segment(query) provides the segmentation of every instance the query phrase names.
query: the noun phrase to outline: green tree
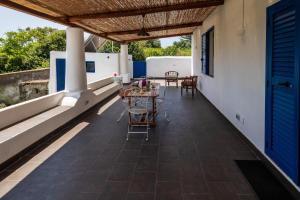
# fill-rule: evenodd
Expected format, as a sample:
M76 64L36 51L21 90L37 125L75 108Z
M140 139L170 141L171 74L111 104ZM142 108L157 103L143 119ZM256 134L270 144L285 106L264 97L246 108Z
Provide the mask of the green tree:
M149 48L161 48L161 44L160 40L156 39L152 40L147 40L144 45L144 47Z
M134 61L145 60L146 58L146 57L143 50L144 46L144 43L140 41L138 42L133 42L129 43L128 48L128 53L131 54Z
M179 42L174 42L174 44L173 45L166 48L161 48L161 45L160 40L154 40L142 41L132 42L128 44L128 53L133 56L133 60L135 61L140 60L144 60L148 57L155 56L190 56L191 54L191 36L182 36ZM113 43L114 45L113 46L111 41L107 41L100 49L99 51L103 53L103 52L110 53L114 52L115 53L119 53L120 51L120 44L115 42ZM112 48L114 49L112 52Z
M106 41L104 45L99 49L99 52L104 53L119 53L120 51L120 44L116 42L110 41Z
M180 38L180 41L176 41L172 44L175 46L177 47L175 48L183 49L187 49L191 48L191 36L189 35L185 36L181 36Z
M146 58L148 57L155 56L164 56L164 49L160 48L146 48L143 50Z
M177 50L179 50L175 47L177 46L171 45L173 46L169 46L164 49L164 55L167 56L176 56L177 54Z
M13 31L5 33L5 37L0 39L0 73L8 72L33 69L40 68L49 67L50 51L56 50L57 51L64 51L66 44L66 36L65 31L61 31L53 28L46 27L44 28L38 28L30 29L32 28L20 29L17 31Z

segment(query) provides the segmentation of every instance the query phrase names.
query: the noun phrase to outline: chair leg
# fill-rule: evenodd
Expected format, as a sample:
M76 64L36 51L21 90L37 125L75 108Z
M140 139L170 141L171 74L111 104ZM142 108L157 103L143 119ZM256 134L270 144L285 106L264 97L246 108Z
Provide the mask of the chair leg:
M192 97L194 97L194 87L192 87Z
M183 87L183 86L181 86L181 95L182 97Z
M126 137L126 141L130 140L129 139L129 133L131 128L129 124L128 125L128 131Z
M149 128L150 130L149 125L147 125L146 129L147 129L145 141L148 141L149 139Z
M126 108L120 115L118 119L117 118L117 122L121 122L120 121L123 117L126 111Z
M169 123L170 121L170 119L168 117L167 111L165 111L165 118Z

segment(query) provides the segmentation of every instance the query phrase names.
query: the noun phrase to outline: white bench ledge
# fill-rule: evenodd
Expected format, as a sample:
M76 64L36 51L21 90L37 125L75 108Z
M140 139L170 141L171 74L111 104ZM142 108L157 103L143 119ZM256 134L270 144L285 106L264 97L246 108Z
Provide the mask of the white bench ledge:
M120 89L120 85L111 81L113 79L108 79L100 84L97 84L97 87L101 85L101 88L94 90L90 89L82 93L80 97L70 106L61 105L61 98L67 98L64 93L52 96L45 99L41 99L34 101L36 103L29 102L30 107L25 107L27 106L25 101L23 105L16 110L10 110L10 113L17 114L25 110L28 116L30 113L30 108L32 106L37 105L40 112L19 120L15 124L11 124L0 131L0 164L12 157L58 128L62 126L79 115L116 92ZM47 107L47 103L52 104L51 108ZM44 110L40 109L44 108Z
M110 84L105 86L99 89L93 91L93 92L96 96L100 95L106 91L108 91L112 89L119 89L120 87L121 86L117 83L112 83Z
M17 136L18 135L23 133L41 124L46 122L50 119L66 111L72 107L62 106L58 106L42 113L32 117L17 124L5 129L1 131L0 132L0 144L7 140Z

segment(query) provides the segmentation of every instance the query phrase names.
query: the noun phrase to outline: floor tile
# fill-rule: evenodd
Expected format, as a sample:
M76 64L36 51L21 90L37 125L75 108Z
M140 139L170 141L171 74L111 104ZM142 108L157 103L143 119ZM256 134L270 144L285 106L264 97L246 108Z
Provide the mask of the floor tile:
M154 200L154 194L152 193L128 193L127 198L126 200Z
M132 193L140 193L138 192L145 193L154 193L155 190L156 174L152 172L135 172L129 188L129 192Z
M136 170L147 171L156 171L158 167L157 158L158 157L140 157L137 163Z
M213 200L212 196L211 196L207 194L184 194L183 196L183 200Z
M110 181L129 181L132 177L135 168L135 164L115 164L113 167L112 171L108 179Z
M143 157L157 157L158 153L158 145L143 145L142 147L140 156Z
M140 152L139 150L122 150L120 154L117 159L117 162L122 163L135 163L137 162L139 158Z
M103 193L102 192L98 199L101 200L124 200L126 199L129 183L130 182L116 182L111 181L107 182L104 188Z
M13 176L0 176L3 180L0 184L0 196L7 194L3 200L34 200L38 199L53 200L65 199L80 200L171 200L253 200L257 198L252 188L235 164L234 159L256 159L255 155L249 146L237 135L238 131L206 100L198 93L193 100L190 95L180 96L180 89L168 88L166 105L171 121L167 123L159 116L157 127L150 129L150 141L145 141L143 135L133 136L126 142L127 115L117 124L116 119L123 109L120 100L99 115L102 106L97 106L88 112L85 117L79 118L78 124L84 123L86 127L71 129L74 137L66 136L57 142L53 140L49 142L51 149L45 149L41 146L27 156L33 162L41 165L20 168L27 161L19 161L9 172L17 171ZM59 145L64 145L59 149L54 148ZM48 159L43 158L52 154ZM17 184L12 190L7 191Z
M179 164L176 162L167 162L163 163L159 163L158 178L159 181L180 181L181 171Z

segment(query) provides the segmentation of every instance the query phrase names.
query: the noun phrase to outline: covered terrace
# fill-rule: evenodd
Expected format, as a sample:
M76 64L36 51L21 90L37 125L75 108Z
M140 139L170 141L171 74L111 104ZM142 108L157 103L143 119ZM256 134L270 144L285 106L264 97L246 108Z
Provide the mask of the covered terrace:
M262 160L274 173L284 187L296 197L299 193L299 127L295 126L296 139L290 141L285 148L278 147L276 137L269 143L269 132L265 134L265 114L265 77L265 44L267 8L272 5L287 8L282 4L290 1L293 9L288 15L294 15L299 6L295 0L287 1L259 0L244 1L238 0L68 0L1 0L0 5L56 22L67 25L66 70L66 86L64 91L0 110L0 157L1 171L0 195L4 199L56 199L86 199L109 200L157 199L161 200L224 199L260 199L234 160ZM128 61L128 43L141 40L187 35L192 35L192 74L199 77L195 99L188 94L180 95L180 88L167 87L165 105L170 117L170 123L160 115L156 127L150 129L150 141L145 141L143 136L133 136L126 142L127 122L127 115L118 124L116 121L123 109L117 93L122 87L110 77L87 85L84 50L84 31L121 43L119 74L124 77L129 76ZM282 199L281 189L273 192L273 199ZM285 137L284 127L280 122L278 131ZM289 193L285 193L284 199L293 199ZM295 116L286 116L293 111L281 113L287 118ZM276 20L287 17L283 14ZM281 141L289 140L289 135ZM290 86L288 81L281 89L286 86ZM280 155L273 157L278 150Z

